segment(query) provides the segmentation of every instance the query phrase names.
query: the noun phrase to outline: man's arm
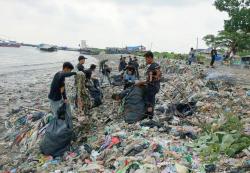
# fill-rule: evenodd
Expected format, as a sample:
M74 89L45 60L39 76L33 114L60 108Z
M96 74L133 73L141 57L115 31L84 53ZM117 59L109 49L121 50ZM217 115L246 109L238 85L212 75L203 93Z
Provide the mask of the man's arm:
M77 74L75 73L77 72L62 72L61 75L61 77L69 77Z

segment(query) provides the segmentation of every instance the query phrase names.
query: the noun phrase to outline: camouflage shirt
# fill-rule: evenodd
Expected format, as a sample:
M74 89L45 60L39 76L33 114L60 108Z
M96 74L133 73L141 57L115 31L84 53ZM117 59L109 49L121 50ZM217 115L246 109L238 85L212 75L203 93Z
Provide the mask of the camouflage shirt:
M78 71L74 78L72 77L65 79L67 80L66 85L68 99L71 105L75 105L75 102L77 102L77 104L79 104L79 100L81 101L82 105L78 105L79 110L78 108L78 110L83 112L85 114L90 109L92 105L89 92L87 88L86 87L86 77L84 73L80 71Z
M78 101L79 99L82 103L82 109L84 113L90 109L92 105L89 92L86 86L86 77L84 73L82 72L77 72L77 75L75 77L76 93ZM78 106L80 106L79 104Z

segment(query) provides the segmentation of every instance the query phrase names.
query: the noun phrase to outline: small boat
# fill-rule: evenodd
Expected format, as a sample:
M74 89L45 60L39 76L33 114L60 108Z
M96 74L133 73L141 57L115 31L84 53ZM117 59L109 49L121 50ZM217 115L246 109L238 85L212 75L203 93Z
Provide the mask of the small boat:
M91 55L98 55L99 53L99 51L97 51L91 48L85 48L83 49L79 49L80 54Z
M58 50L57 46L45 44L41 44L37 47L42 51L53 52Z
M16 42L17 41L4 40L0 40L0 47L9 47L18 48L22 45L21 44Z

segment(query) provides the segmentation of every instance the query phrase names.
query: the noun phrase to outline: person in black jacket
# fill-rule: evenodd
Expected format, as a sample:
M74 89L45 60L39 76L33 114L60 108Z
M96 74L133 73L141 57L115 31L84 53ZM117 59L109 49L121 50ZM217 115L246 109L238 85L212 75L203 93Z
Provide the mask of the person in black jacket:
M120 60L119 67L119 72L123 71L126 67L127 65L126 61L126 57L122 57Z
M57 112L57 111L60 106L63 102L66 103L67 103L67 99L65 87L65 77L69 77L73 75L76 75L76 72L71 72L74 68L72 64L69 62L65 62L63 65L63 70L56 73L52 81L50 91L48 97L50 102L51 110L55 117Z

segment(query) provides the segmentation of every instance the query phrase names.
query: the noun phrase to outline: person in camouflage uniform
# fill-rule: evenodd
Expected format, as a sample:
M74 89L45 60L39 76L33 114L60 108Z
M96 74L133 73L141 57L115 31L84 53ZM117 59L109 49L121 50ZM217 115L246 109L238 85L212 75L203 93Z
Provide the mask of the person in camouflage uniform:
M68 92L67 95L68 95L68 99L71 104L71 105L75 105L77 106L77 110L76 115L78 117L86 116L86 115L91 107L92 107L92 103L91 101L89 92L87 88L86 87L86 78L85 74L81 71L78 71L74 78L72 77L67 79L66 87Z
M71 104L71 105L75 105L76 110L71 112L73 112L73 123L74 131L77 136L77 142L81 141L85 139L85 135L87 134L91 126L90 120L88 115L89 111L93 104L92 103L89 92L86 86L86 78L85 74L81 71L78 71L74 78L73 77L66 79L67 80L66 86L67 90L68 100Z
M92 107L92 102L90 98L91 98L88 90L86 86L86 77L84 73L79 71L75 77L76 92L77 100L78 110L80 114L86 115L91 107Z

